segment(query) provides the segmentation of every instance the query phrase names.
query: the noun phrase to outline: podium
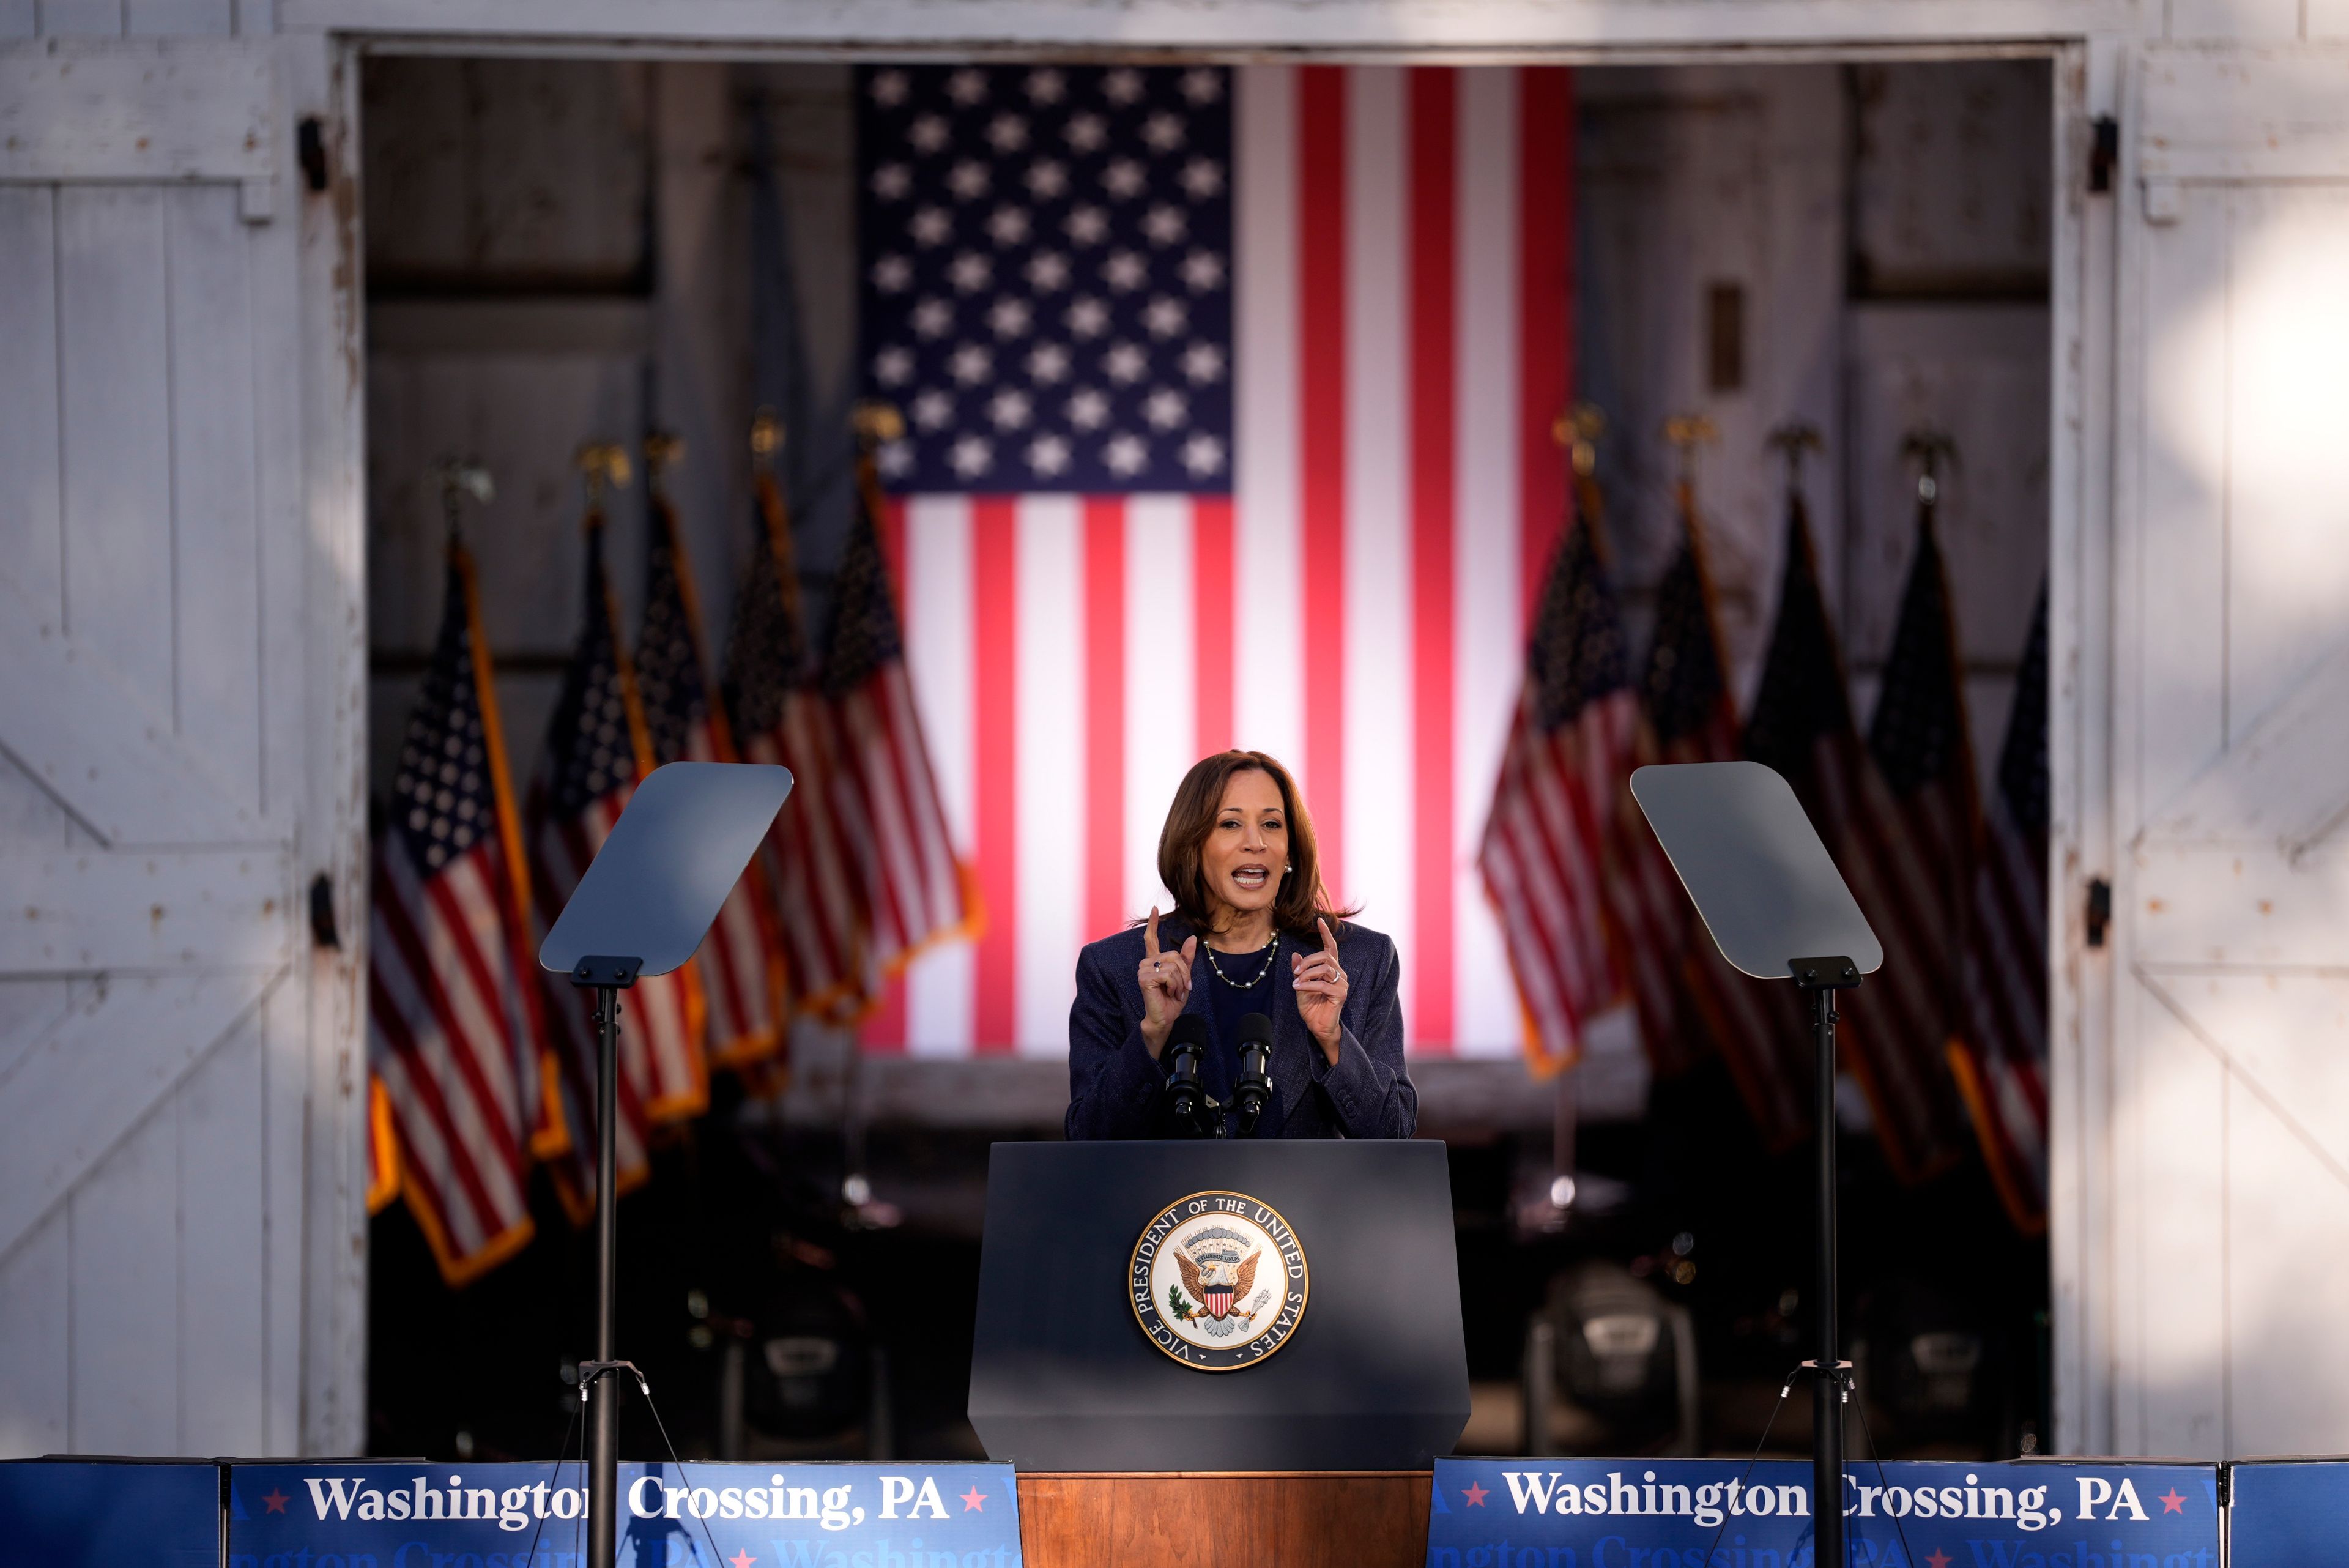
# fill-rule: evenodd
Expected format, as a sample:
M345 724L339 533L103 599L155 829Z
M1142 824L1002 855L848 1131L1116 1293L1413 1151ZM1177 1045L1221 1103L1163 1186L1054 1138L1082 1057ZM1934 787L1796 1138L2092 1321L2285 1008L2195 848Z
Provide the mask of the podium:
M1197 1141L996 1144L990 1163L968 1413L989 1457L1036 1472L1424 1471L1450 1450L1467 1420L1469 1401L1448 1168L1441 1143L1400 1140Z

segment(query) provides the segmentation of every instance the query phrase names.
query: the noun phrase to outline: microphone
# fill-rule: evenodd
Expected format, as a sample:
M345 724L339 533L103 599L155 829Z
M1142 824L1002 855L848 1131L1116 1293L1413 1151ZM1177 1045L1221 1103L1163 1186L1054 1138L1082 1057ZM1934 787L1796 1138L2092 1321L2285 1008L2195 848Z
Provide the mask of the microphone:
M1268 1073L1273 1037L1272 1021L1263 1012L1249 1012L1238 1021L1240 1070L1233 1090L1238 1137L1253 1137L1259 1120L1273 1091Z
M1177 1124L1192 1136L1198 1136L1199 1113L1206 1097L1200 1076L1200 1064L1207 1045L1206 1022L1195 1014L1183 1014L1173 1021L1167 1043L1168 1072L1165 1094L1170 1110Z

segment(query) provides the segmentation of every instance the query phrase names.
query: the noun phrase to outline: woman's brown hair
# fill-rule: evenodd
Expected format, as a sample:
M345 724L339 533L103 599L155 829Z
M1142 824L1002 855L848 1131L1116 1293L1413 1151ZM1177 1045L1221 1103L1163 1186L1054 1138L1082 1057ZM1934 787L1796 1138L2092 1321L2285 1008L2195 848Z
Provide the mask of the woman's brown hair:
M1292 776L1277 760L1258 751L1228 751L1204 757L1188 771L1176 791L1163 828L1157 853L1157 868L1162 882L1174 896L1178 914L1200 934L1212 930L1212 906L1204 868L1204 845L1215 827L1227 784L1235 774L1254 769L1270 776L1279 791L1288 828L1289 872L1281 877L1271 914L1276 929L1319 945L1316 918L1327 918L1335 932L1343 932L1343 920L1357 910L1336 908L1319 877L1317 844L1310 819Z

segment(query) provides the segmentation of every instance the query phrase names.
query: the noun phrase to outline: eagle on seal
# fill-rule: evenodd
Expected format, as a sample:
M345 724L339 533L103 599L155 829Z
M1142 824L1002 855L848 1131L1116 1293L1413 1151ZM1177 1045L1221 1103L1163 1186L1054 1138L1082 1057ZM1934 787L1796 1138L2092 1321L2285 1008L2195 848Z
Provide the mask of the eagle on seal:
M1235 1301L1244 1300L1250 1291L1261 1255L1260 1249L1236 1263L1211 1259L1204 1266L1180 1249L1174 1252L1185 1288L1203 1303L1209 1317L1220 1321L1235 1314Z

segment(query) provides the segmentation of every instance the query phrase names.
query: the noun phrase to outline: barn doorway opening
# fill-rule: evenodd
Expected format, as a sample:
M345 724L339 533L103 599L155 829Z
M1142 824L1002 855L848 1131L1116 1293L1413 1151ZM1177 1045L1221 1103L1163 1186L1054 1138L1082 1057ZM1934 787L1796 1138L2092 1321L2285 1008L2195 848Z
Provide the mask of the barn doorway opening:
M1973 868L2005 775L2049 555L2054 81L2046 57L1857 62L1345 69L1338 134L1346 374L1315 394L1290 366L1290 426L1341 405L1357 510L1348 605L1354 627L1415 616L1412 487L1432 440L1450 454L1451 537L1441 899L1412 849L1432 787L1365 739L1414 735L1407 700L1425 642L1342 634L1328 662L1353 689L1327 789L1344 801L1347 886L1370 923L1447 961L1405 982L1423 1133L1451 1142L1477 1407L1463 1451L1750 1451L1797 1339L1808 1275L1804 1164L1761 1119L1733 1056L1658 1046L1628 993L1588 1011L1578 1067L1529 1087L1505 932L1484 901L1475 856L1543 573L1575 484L1550 417L1593 407L1584 431L1629 672L1644 680L1674 609L1671 573L1692 530L1734 732L1751 720L1785 609L1789 512L1783 428L1816 431L1800 493L1856 743L1893 773L1971 779L1954 827ZM1140 915L1166 766L1206 739L1299 752L1317 742L1299 710L1248 688L1249 659L1204 658L1203 584L1226 583L1236 647L1293 558L1206 577L1201 541L1251 539L1250 485L1302 485L1248 467L1280 430L1250 420L1249 378L1310 310L1309 223L1268 251L1247 183L1254 116L1285 104L1292 140L1324 88L1291 67L1222 67L1231 231L1213 254L1234 291L1222 382L1169 376L1192 417L1229 389L1230 503L1127 504L1118 579L1080 502L1009 517L964 494L905 501L885 528L913 679L958 848L989 886L988 935L925 955L857 1027L793 1026L787 1070L721 1071L650 1138L648 1179L624 1204L625 1333L688 1457L973 1457L962 1410L988 1142L1058 1134L1068 1079L1052 1035L1086 917ZM683 450L660 478L694 570L707 674L719 688L760 512L749 431L762 402L790 404L781 460L806 621L821 628L858 508L849 405L885 390L910 418L924 387L891 382L876 326L878 65L377 55L364 59L371 796L389 797L446 605L440 463L477 459L496 493L461 511L518 798L536 776L585 615L582 445L674 434ZM1869 1086L1854 1078L1844 1111L1848 1313L1889 1454L2002 1458L2049 1446L2045 1243L2030 1228L2030 1150L1985 1157L1982 1128L2020 1142L2032 1122L1982 1108L1946 1058L1918 1058L1962 1119L1902 1169ZM544 1165L529 1179L534 1241L453 1289L405 1204L375 1220L370 1292L370 1450L459 1458L545 1455L561 1438L590 1254ZM1881 722L1919 556L1920 472L1930 451L1950 619L1942 675L1964 712L1965 766L1946 770L1931 714ZM1089 678L1105 647L1145 670L1157 614L1186 674L1175 739L1103 722ZM1116 781L1119 821L1065 843L992 794L1005 766ZM616 625L632 643L646 614L647 488L642 472L602 504ZM1458 279L1434 337L1378 322L1439 254ZM1028 203L970 197L969 254L1040 254L987 229L997 212L1065 211L1032 190ZM1250 314L1251 264L1283 269L1284 308ZM1189 542L1177 575L1142 570L1159 527ZM1008 367L1014 339L978 315L972 286L970 343ZM1953 1027L1971 1005L1962 948L1945 948ZM1457 373L1445 402L1406 368L1433 351ZM1548 253L1525 180L1555 166ZM1454 131L1438 157L1409 130L1441 106ZM985 638L994 592L1025 596L996 644ZM463 1376L408 1376L426 1351ZM1565 394L1529 421L1544 376ZM1807 1442L1795 1409L1772 1440Z

